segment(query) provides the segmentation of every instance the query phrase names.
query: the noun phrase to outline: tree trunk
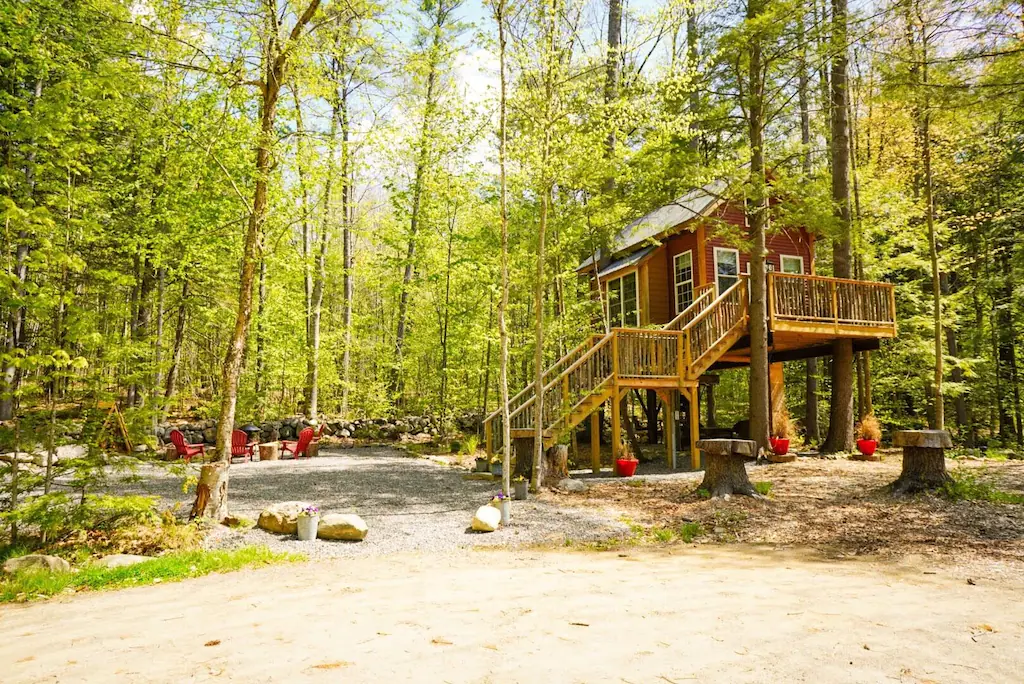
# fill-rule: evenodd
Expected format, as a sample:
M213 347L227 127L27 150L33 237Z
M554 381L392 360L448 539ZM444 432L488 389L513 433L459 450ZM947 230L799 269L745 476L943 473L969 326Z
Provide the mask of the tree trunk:
M165 311L165 270L162 266L157 272L157 305L155 338L153 383L150 391L153 414L152 427L154 434L159 421L164 413L163 407L158 406L160 388L162 384L163 344L163 335Z
M768 204L764 149L765 108L764 103L765 88L762 55L762 35L756 30L749 44L748 105L749 140L751 151L750 174L750 198L748 214L751 251L749 287L750 295L750 376L749 385L750 423L750 437L759 448L767 448L769 441L769 376L766 292L766 234L768 218ZM747 17L750 22L758 22L765 11L765 0L748 0Z
M608 7L607 47L605 68L606 74L604 97L604 102L607 108L618 99L621 70L621 37L622 15L622 0L609 0ZM606 143L608 156L613 155L616 144L616 128L611 126ZM610 188L614 188L614 174L609 179Z
M502 414L501 431L503 458L502 492L508 497L510 488L511 446L508 369L509 353L509 339L507 327L507 316L509 291L508 253L509 249L506 162L507 90L506 61L505 0L497 0L493 3L496 22L498 26L500 83L499 102L499 185L500 234L501 256L500 260L501 278L501 294L498 307L499 346L499 399Z
M892 493L898 495L909 494L939 488L953 479L948 475L945 465L944 450L940 449L923 447L903 447L903 464L901 476L892 484Z
M444 2L437 2L436 7L437 11L432 29L433 37L429 55L425 101L413 185L413 192L408 241L399 302L394 364L391 382L392 389L398 403L402 403L403 383L403 352L407 330L407 323L409 292L414 272L414 261L426 173L430 156L433 115L436 104L436 88L440 63L440 48L443 40L444 28L450 9Z
M197 488L197 494L190 515L189 519L205 518L218 522L227 516L229 464L226 460L202 465Z
M169 404L176 391L181 362L182 352L186 327L187 309L190 287L190 281L187 274L182 274L182 288L179 305L175 334L171 356L171 364L168 370L164 395L165 404Z
M343 326L342 377L342 416L347 417L351 380L350 375L351 369L352 323L354 288L354 263L352 227L353 212L352 207L352 166L350 158L350 124L348 110L348 91L343 86L340 101L340 108L342 151L342 174L341 207L343 227L342 239L343 243Z
M832 0L832 26L834 43L842 47L833 56L831 75L831 153L832 197L841 232L833 243L834 276L838 278L852 278L852 225L849 175L850 157L847 78L847 0ZM854 421L853 391L854 387L852 340L841 339L833 342L832 389L829 429L822 451L828 453L852 450L854 441L853 425Z
M0 421L8 421L13 419L16 405L16 397L21 378L21 370L13 361L16 350L25 349L25 333L26 307L20 303L12 308L7 323L7 333L5 343L6 358L10 360L4 367L0 382ZM19 298L25 295L28 282L28 265L30 253L30 233L26 228L18 231L13 272L9 273L13 280L13 291ZM25 166L26 187L28 196L34 200L36 188L36 153L34 145L30 145ZM42 96L43 82L41 78L36 80L31 105L34 112L35 105ZM12 540L16 533L16 525L12 525Z
M265 314L267 295L266 279L267 273L266 257L261 255L258 280L257 309L255 336L255 373L254 390L256 402L256 417L260 422L264 419L267 406L267 387L264 381L264 375L266 371L265 356Z
M934 429L945 430L944 402L942 386L943 370L942 303L937 241L934 219L933 175L931 161L930 128L930 116L928 86L928 31L922 21L921 30L921 53L920 74L924 97L923 106L919 109L920 118L919 122L924 183L925 212L928 235L932 276L934 369L933 391L934 395Z
M544 452L544 457L541 466L541 486L549 488L554 487L564 479L569 477L568 464L568 447L565 445L553 445Z

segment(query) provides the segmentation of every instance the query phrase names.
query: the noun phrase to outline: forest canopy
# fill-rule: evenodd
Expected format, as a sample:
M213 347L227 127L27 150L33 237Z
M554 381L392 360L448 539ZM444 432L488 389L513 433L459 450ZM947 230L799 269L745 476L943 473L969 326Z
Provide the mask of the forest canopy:
M548 366L598 328L603 310L575 269L631 220L713 179L727 179L738 192L788 198L766 226L804 224L818 234L817 273L835 274L832 243L844 239L834 196L836 74L843 73L850 195L851 275L895 284L900 336L856 361L858 414L873 412L891 429L944 422L964 443L1021 442L1019 376L1022 251L1015 236L1024 222L1024 33L1020 3L934 0L712 3L694 0L630 4L584 0L425 0L421 3L299 0L237 1L0 0L0 330L0 421L42 422L58 408L118 401L132 426L150 426L170 415L253 420L294 414L358 416L488 414L499 402L502 215L508 225L508 385L513 394L533 379L538 357ZM786 370L791 413L803 417L810 371L820 396L813 421L828 424L829 364L790 363ZM723 380L720 409L738 419L746 415L747 380L739 375ZM772 182L765 190L750 182L752 115L763 123L762 157ZM507 88L502 175L499 171L498 15L501 19ZM538 301L544 333L538 355Z

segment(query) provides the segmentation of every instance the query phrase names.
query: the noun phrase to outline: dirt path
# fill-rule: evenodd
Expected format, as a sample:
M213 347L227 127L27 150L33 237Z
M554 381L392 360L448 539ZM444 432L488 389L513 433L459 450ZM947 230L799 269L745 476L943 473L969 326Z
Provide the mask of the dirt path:
M328 561L202 578L184 583L81 596L42 604L0 607L0 678L5 682L278 682L282 681L365 682L655 682L1024 682L1024 584L965 583L944 572L856 561L823 563L801 554L757 548L707 546L627 553L471 552L441 558L424 555Z

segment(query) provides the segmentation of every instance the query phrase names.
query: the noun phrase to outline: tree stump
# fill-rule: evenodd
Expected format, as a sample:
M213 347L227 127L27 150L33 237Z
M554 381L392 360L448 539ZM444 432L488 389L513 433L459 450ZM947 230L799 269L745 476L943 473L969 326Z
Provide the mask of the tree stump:
M227 516L227 500L229 463L222 461L217 461L202 466L197 487L196 498L189 519L207 518L218 522Z
M258 449L260 461L275 461L280 459L280 446L278 442L270 442L266 443L260 444Z
M515 456L515 466L512 475L513 478L521 476L528 481L532 481L532 468L533 462L534 440L531 436L526 438L513 438L513 452Z
M893 445L903 447L903 462L901 475L891 486L894 495L909 494L938 488L952 480L946 469L944 451L953 446L949 433L942 430L911 430L896 432Z
M568 447L565 445L555 445L546 450L541 464L540 483L541 487L554 487L562 480L569 477L568 464Z
M696 446L706 454L705 476L700 488L708 491L712 497L721 497L734 494L758 497L745 469L745 461L754 459L756 454L756 443L750 440L711 439L698 441Z

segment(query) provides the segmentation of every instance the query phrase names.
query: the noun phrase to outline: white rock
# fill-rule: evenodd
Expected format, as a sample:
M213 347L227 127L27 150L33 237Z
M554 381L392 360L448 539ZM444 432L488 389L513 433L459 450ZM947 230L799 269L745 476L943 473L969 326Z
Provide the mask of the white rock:
M94 562L95 566L106 568L116 568L129 566L144 562L152 559L151 557L129 554L114 554L102 558Z
M308 502L296 501L289 501L271 505L262 511L258 519L257 525L262 529L279 534L296 534L298 514L305 508L312 505Z
M473 530L484 532L493 532L499 527L501 520L501 514L500 510L489 505L485 505L478 508L472 520L471 526Z
M62 558L48 555L38 554L32 554L28 555L9 559L3 564L3 572L11 574L27 570L43 570L51 572L70 572L71 568L70 564Z
M322 539L337 540L360 541L366 537L369 528L360 516L353 514L327 514L320 518L317 536Z
M587 491L588 486L584 481L570 478L564 478L558 482L557 488L570 492L577 493Z

